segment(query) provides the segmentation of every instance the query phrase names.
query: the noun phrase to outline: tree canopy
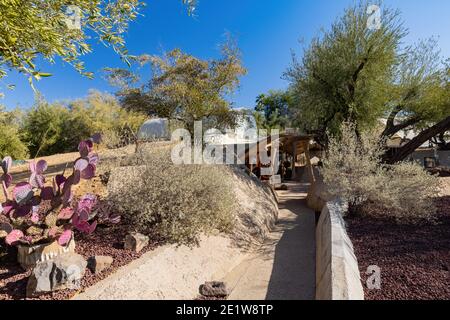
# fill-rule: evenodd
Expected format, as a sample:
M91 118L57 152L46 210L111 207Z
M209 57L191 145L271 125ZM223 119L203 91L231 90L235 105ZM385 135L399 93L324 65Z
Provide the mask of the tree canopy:
M159 56L141 56L141 63L151 63L152 76L149 82L141 87L135 87L137 75L127 70L119 69L108 69L108 77L113 83L122 85L121 90L117 93L120 98L122 104L126 109L144 112L150 116L164 117L170 119L175 119L183 123L188 130L193 132L194 122L203 120L206 127L220 129L235 124L235 114L232 110L228 97L239 87L240 77L246 73L246 69L242 66L239 49L231 40L221 46L221 58L208 60L202 60L176 49Z
M292 94L288 91L276 90L272 90L265 94L259 95L256 100L255 116L258 123L258 127L266 129L284 129L291 124L291 117L290 110L292 102Z
M330 30L315 38L305 50L301 61L294 56L293 63L286 73L286 78L290 80L295 102L297 118L304 129L317 134L320 141L326 142L326 132L336 133L342 121L354 122L358 131L378 125L380 118L385 118L387 123L381 138L390 137L402 129L426 130L444 120L450 115L448 80L448 66L443 65L434 39L419 41L416 45L404 47L402 42L408 31L403 25L398 11L382 7L382 23L379 29L373 30L367 27L369 16L366 2L361 2L357 5L349 8L345 12L332 26ZM422 143L432 138L433 129L420 136L416 143L425 139Z
M130 56L125 46L124 36L128 29L129 23L137 18L144 3L138 0L74 0L70 1L62 0L0 0L0 79L7 75L8 70L16 70L27 75L31 84L34 79L50 76L50 74L42 71L38 65L38 58L42 58L52 63L58 58L71 65L84 76L93 77L92 73L86 71L81 56L92 52L92 40L97 40L105 45L113 48L125 62L129 63ZM187 7L191 14L195 8L196 0L181 0Z

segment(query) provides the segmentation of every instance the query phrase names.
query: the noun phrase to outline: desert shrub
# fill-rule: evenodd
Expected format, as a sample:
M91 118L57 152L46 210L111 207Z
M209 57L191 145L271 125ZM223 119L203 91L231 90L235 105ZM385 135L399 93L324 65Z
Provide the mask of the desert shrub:
M201 233L209 233L215 230L226 232L231 231L234 212L234 204L235 200L230 178L223 172L228 168L215 166L191 165L174 166L170 158L170 147L157 147L153 148L143 148L134 156L126 161L127 166L114 169L110 177L108 185L109 197L136 231L155 234L171 243L184 244L196 244Z
M77 145L72 143L68 148L68 142L64 139L64 135L75 134L70 129L65 127L70 117L70 113L63 105L57 104L50 104L40 98L39 98L25 116L21 131L24 142L28 145L31 157L48 155L68 151L73 151L70 149Z
M0 159L8 155L15 159L26 159L28 156L28 150L26 145L20 140L20 136L17 127L9 125L1 124L0 122L0 133L1 131L0 140Z
M109 148L117 148L135 142L131 136L136 133L146 119L145 115L139 112L129 111L122 108L114 96L96 91L90 91L88 97L84 99L75 101L70 104L70 109L74 118L81 119L81 122L85 124L90 134L97 133L102 133L105 139L104 145Z
M339 136L330 137L329 147L323 161L322 175L330 193L344 198L349 202L354 214L377 214L388 215L400 221L416 221L422 219L430 219L434 212L433 200L437 195L439 188L439 182L438 178L427 173L418 163L406 162L390 166L385 165L380 162L380 156L384 152L377 139L378 135L374 132L367 132L357 135L353 124L344 123L341 128Z
M96 133L102 133L109 142L106 146L112 148L124 146L131 140L128 136L130 132L137 131L146 118L144 115L122 109L115 98L110 95L100 93L96 91L91 91L87 98L70 102L66 105L58 103L49 104L39 97L32 109L25 115L23 125L21 129L23 140L29 146L31 157L55 154L76 151L77 142L85 139ZM113 139L107 139L110 135Z
M28 149L26 145L21 141L20 137L19 129L16 116L14 112L8 112L4 111L0 105L0 159L8 155L15 159L24 159L28 157Z

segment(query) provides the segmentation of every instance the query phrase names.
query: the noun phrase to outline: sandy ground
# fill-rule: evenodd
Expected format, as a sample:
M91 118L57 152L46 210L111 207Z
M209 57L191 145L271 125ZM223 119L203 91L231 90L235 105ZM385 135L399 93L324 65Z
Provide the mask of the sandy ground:
M36 161L43 160L47 161L48 167L47 171L45 173L46 181L46 185L51 185L52 178L56 175L65 172L65 176L71 175L71 168L75 160L80 156L78 152L74 152L72 153L68 153L36 158ZM117 159L122 156L130 154L134 152L134 146L131 145L126 147L112 150L107 149L97 150L100 160L98 171L102 171L104 165L107 165L109 161ZM28 181L30 174L29 165L26 163L11 168L11 173L13 177L13 182L9 189L11 191L16 184L24 181ZM76 195L83 193L94 193L102 195L106 191L102 190L98 191L97 189L99 185L98 177L90 181L83 181L80 185L75 187L74 190ZM4 202L5 198L2 191L0 194L0 202Z
M304 201L307 185L291 184L288 191L280 191L280 211L279 220L273 231L268 233L263 245L256 251L249 252L238 249L230 238L219 235L207 237L203 236L199 246L192 248L184 246L178 247L171 245L163 246L120 269L110 277L89 288L74 298L79 300L134 299L193 299L197 297L199 286L206 281L223 279L231 290L230 300L249 299L253 300L274 299L314 299L315 291L315 258L314 213L305 206Z
M199 286L205 282L219 279L243 260L246 256L245 252L240 251L233 246L231 239L221 236L202 237L199 247L190 248L185 246L168 245L158 248L154 251L147 253L139 259L120 269L114 274L108 278L89 288L84 292L74 297L75 300L133 300L192 299L197 296Z

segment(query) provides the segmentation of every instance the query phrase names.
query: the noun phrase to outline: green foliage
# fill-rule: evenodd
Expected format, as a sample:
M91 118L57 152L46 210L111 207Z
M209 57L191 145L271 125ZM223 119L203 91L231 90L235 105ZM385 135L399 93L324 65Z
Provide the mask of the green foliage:
M235 91L239 84L239 77L245 74L247 70L241 65L239 49L231 41L222 46L222 58L209 61L201 60L176 49L161 56L143 56L140 63L150 62L153 70L152 78L147 86L140 88L130 86L137 79L132 74L115 69L109 69L108 77L113 83L126 84L118 94L125 109L143 112L151 116L155 116L178 120L184 124L186 128L192 132L195 121L205 120L206 126L218 128L235 125L235 118L230 105L226 98Z
M268 95L262 94L257 97L255 110L258 114L256 117L259 128L270 129L284 129L291 125L291 117L290 110L292 106L292 98L289 91L269 91Z
M95 133L102 133L104 140L106 146L111 148L120 147L127 142L122 140L127 137L129 133L136 133L147 117L142 113L132 111L128 111L122 108L115 97L92 90L87 98L72 102L69 106L71 111L72 119L70 126L72 129L69 131L80 132L84 129L84 135L89 136ZM81 126L80 130L76 126Z
M67 106L58 103L50 104L46 102L42 99L38 99L34 107L26 114L22 129L23 139L29 146L30 152L32 157L75 151L78 142L88 138L96 133L102 133L106 135L116 134L120 137L122 130L129 130L136 131L145 120L145 116L141 114L124 110L113 96L93 91L86 98L70 102ZM117 147L117 145L112 145L109 147Z
M129 22L134 20L138 15L143 3L137 0L93 1L80 0L70 1L56 0L50 1L22 0L0 0L0 7L0 61L0 78L6 75L6 70L12 68L28 75L30 80L50 76L50 74L41 72L36 64L36 59L40 56L52 63L55 62L55 57L59 57L85 76L92 77L91 73L85 71L84 65L80 57L92 51L91 45L87 41L93 36L107 46L111 46L124 60L128 62L128 53L125 47L124 35L127 31ZM76 7L80 14L80 28L72 26L67 12L72 9L68 5Z
M72 151L73 143L69 148L63 138L63 136L69 131L64 126L70 118L69 110L62 105L58 104L51 105L39 97L34 106L26 115L24 119L24 123L21 129L24 141L27 143L32 157L49 155L61 152ZM72 132L71 134L76 134Z
M33 0L0 0L0 79L7 75L7 69L14 69L28 76L29 82L33 87L33 79L39 80L52 75L41 71L37 63L38 59L42 58L52 63L58 58L71 65L84 76L93 77L93 73L86 71L81 57L92 52L92 41L96 40L113 49L120 57L124 61L129 65L132 58L125 46L125 37L130 23L136 19L145 3L138 0L113 0L109 1L99 0L53 0L49 1ZM198 2L194 0L182 0L183 4L187 6L189 14L193 13ZM79 25L75 16L79 14Z
M28 150L26 145L22 142L20 138L19 129L17 121L17 114L14 112L4 112L1 106L0 107L0 158L4 159L3 158L8 155L15 159L26 159L28 155Z
M332 136L329 140L329 147L323 161L322 175L330 193L345 198L351 205L352 213L356 214L385 215L395 218L400 222L414 222L425 219L432 219L435 208L433 202L439 191L439 179L427 173L419 164L405 162L392 166L380 164L380 158L384 151L378 140L378 135L372 131L363 132L357 137L354 124L344 123L341 128L338 136Z
M291 82L294 94L297 118L306 131L317 133L320 140L325 141L327 130L337 134L342 121L351 121L355 123L358 131L376 125L378 119L384 117L389 119L384 136L391 136L400 130L413 126L417 128L427 126L432 122L443 118L443 114L449 114L448 77L444 77L446 70L440 69L439 53L433 40L423 41L415 46L402 48L401 44L407 32L402 23L398 11L382 7L382 20L381 29L371 31L367 26L368 17L367 10L368 2L362 1L358 5L351 7L332 25L331 29L313 40L304 53L302 60L295 59L286 76Z
M127 219L136 230L145 233L156 234L168 242L188 245L198 243L199 237L202 233L210 233L216 229L225 232L231 232L234 215L234 208L235 198L230 175L226 173L227 168L222 166L185 165L179 166L174 165L170 158L171 146L162 147L156 144L140 148L139 153L126 163L134 165L118 168L112 173L108 186L108 192L110 199L123 214L123 218Z

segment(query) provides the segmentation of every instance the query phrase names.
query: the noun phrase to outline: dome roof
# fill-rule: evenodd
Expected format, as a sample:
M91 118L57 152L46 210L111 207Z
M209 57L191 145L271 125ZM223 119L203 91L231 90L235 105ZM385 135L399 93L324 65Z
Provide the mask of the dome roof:
M146 120L139 130L138 135L139 140L170 140L170 135L168 119L164 118L158 118L156 119Z

